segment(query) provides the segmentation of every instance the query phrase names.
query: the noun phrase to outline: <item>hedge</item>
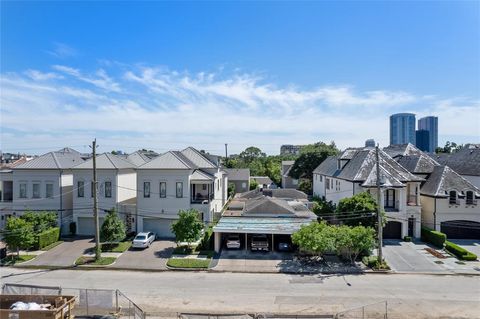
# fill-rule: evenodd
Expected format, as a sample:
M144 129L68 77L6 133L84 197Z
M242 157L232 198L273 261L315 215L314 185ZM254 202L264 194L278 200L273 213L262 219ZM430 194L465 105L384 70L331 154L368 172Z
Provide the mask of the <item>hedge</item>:
M54 243L58 241L60 236L60 228L58 227L54 227L39 234L38 236L37 249L41 249Z
M211 250L214 248L214 244L213 227L209 227L205 230L204 235L199 245L199 249L202 250Z
M432 244L437 247L443 247L445 243L446 239L446 235L444 233L437 231L432 230L428 228L422 226L421 231L421 235L422 241L431 243Z
M449 241L445 241L445 249L453 254L459 258L460 260L473 261L477 259L477 256L464 248L457 245Z

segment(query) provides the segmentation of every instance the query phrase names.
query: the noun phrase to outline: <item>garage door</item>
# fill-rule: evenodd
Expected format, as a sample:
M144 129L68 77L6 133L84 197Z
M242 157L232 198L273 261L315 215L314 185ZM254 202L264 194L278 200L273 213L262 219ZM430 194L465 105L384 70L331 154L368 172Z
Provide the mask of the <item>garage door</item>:
M78 217L77 230L77 234L82 235L90 235L94 236L95 234L95 227L94 218L92 217ZM103 223L104 218L99 218L100 228Z
M402 226L401 222L392 221L388 221L384 228L383 229L383 238L386 239L401 239L401 228Z
M170 239L175 238L175 236L171 230L171 227L172 223L176 220L170 219L148 218L144 218L143 221L143 231L150 231L155 232L158 238L163 238Z
M447 239L480 239L480 223L471 221L457 220L442 222L441 225L441 230L447 237Z

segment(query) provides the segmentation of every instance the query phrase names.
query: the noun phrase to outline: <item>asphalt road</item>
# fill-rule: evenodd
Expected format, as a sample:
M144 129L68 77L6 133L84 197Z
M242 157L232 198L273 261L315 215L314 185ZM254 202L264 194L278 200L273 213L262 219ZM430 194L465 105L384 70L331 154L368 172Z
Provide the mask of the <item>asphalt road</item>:
M104 270L59 270L49 271L8 268L0 268L2 283L16 283L67 287L120 289L148 312L157 314L177 312L228 312L257 313L262 312L316 314L332 314L342 310L387 300L389 307L389 318L480 318L480 276L444 276L409 274L384 275L380 274L338 276L269 274L221 273L195 272L139 272Z

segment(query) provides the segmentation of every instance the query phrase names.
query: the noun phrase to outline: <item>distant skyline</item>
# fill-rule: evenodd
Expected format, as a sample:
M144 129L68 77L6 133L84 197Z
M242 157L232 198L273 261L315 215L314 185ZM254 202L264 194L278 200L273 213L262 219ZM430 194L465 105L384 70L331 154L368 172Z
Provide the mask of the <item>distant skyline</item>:
M84 152L95 136L102 151L121 150L129 153L141 147L160 151L182 148L189 145L217 154L224 154L224 144L229 143L229 153L237 153L252 144L270 154L278 154L282 144L302 144L334 141L340 147L361 146L371 137L382 146L389 145L389 115L402 112L416 113L417 118L436 115L439 119L439 146L448 140L460 143L480 143L480 5L478 1L442 2L97 2L25 2L1 1L0 116L0 149L5 152L22 152L38 154L68 146Z

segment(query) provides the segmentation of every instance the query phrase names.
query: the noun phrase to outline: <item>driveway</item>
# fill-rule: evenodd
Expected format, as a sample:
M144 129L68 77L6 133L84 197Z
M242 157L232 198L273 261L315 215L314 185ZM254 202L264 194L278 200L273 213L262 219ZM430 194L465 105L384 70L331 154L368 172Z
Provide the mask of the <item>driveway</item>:
M144 249L135 249L131 248L122 254L110 268L135 269L142 269L165 270L166 269L166 262L171 255L176 245L173 241L164 240L160 240L152 243L151 247Z
M424 249L430 246L420 243L406 242L399 240L384 240L384 245L383 249L384 257L392 270L402 272L443 272L444 268L434 262L435 259Z
M43 253L35 258L34 260L24 263L24 265L33 266L42 266L65 267L72 267L77 258L84 254L86 250L94 246L94 242L92 238L73 238L71 239L67 239L61 244Z
M289 253L267 252L255 252L243 250L233 250L223 249L220 254L213 262L214 270L221 271L246 272L278 272L281 264L287 260L293 260L293 254Z

